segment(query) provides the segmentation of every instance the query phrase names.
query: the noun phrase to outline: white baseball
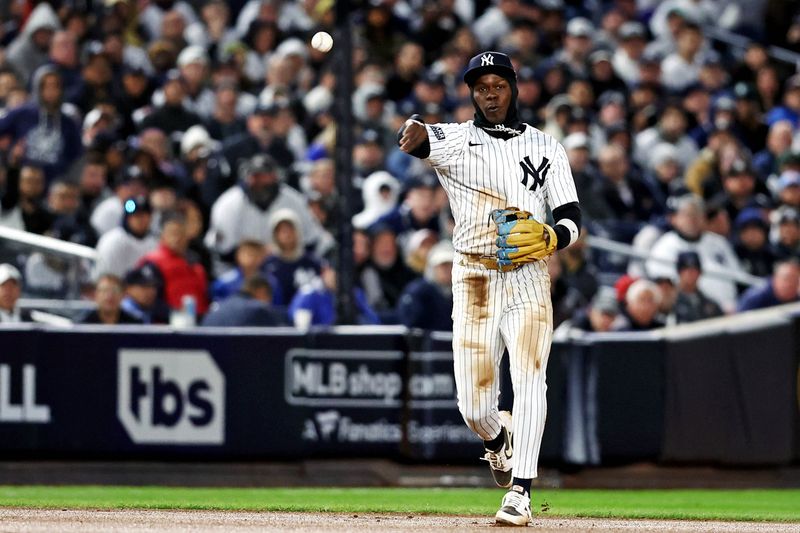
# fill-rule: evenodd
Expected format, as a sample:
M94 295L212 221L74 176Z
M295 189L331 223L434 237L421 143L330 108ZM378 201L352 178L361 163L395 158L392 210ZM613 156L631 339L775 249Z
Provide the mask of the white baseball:
M328 33L324 31L319 31L312 37L311 42L311 46L315 49L320 52L326 53L332 48L333 44L333 40L332 36Z

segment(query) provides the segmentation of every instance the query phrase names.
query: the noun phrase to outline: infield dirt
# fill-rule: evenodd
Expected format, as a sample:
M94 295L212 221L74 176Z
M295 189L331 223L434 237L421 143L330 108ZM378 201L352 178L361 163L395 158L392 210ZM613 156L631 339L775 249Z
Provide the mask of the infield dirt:
M199 531L271 532L275 531L320 532L370 531L443 532L486 531L498 529L490 517L377 514L243 512L224 511L108 510L7 509L0 509L0 532L129 532L192 532ZM769 533L800 532L800 523L774 523L658 520L636 520L542 517L535 520L534 525L537 532L560 532L605 531L670 533L679 532L748 532Z

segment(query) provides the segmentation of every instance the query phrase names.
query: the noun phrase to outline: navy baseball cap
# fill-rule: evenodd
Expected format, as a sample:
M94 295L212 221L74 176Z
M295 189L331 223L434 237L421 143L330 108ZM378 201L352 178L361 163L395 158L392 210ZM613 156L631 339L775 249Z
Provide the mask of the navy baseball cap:
M151 207L146 196L140 195L142 196L134 196L127 199L123 204L125 216L129 216L136 213L147 212L151 212Z
M504 78L516 81L516 74L509 56L503 53L494 51L488 51L479 54L470 59L468 66L464 74L463 79L467 85L472 86L480 76L490 73L496 74Z
M699 256L696 252L692 251L686 251L678 254L677 259L676 265L676 269L679 271L685 268L695 268L702 272L701 263Z
M756 226L766 230L768 229L768 225L760 209L753 207L747 207L739 213L735 220L734 226L737 231L750 226Z
M128 285L136 285L153 286L158 287L161 283L161 279L159 274L153 265L147 263L137 268L130 271L125 275L124 281Z

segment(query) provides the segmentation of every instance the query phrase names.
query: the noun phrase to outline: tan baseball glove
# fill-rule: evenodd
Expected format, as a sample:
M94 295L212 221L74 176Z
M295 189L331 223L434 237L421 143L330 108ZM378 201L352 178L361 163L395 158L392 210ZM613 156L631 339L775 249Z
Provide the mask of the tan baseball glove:
M552 227L534 219L530 213L511 206L506 208L492 211L491 216L497 227L497 234L496 243L498 248L496 252L497 264L502 269L516 267L523 264L541 260L553 254L557 246L557 236Z

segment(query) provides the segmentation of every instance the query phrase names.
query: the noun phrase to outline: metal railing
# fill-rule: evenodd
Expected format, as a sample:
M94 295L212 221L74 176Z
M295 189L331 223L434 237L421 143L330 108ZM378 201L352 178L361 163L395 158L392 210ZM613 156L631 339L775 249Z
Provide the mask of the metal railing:
M58 313L63 313L74 315L80 310L84 309L86 302L79 299L81 292L82 273L87 264L93 264L97 259L97 253L94 248L58 239L8 227L0 226L0 243L5 241L11 244L10 248L22 248L27 252L40 253L46 256L54 256L67 261L68 265L62 277L67 281L65 298L43 299L24 298L20 300L19 306L26 309L46 309ZM23 295L31 295L27 290L31 288L26 286ZM31 294L40 294L34 288ZM25 253L29 260L32 254Z
M97 254L95 249L87 246L69 242L54 238L8 227L0 226L0 240L9 240L26 246L36 250L56 255L70 259L85 259L96 262Z
M715 40L723 42L729 46L742 50L745 50L753 40L746 37L715 26L705 26L703 29L705 35ZM793 65L800 70L800 54L774 45L769 45L766 49L769 56L773 59Z
M653 261L672 266L675 266L675 261L663 258L650 256L650 254L637 249L630 245L599 236L587 236L587 242L590 247L609 253L623 255L627 257L645 261ZM713 267L705 268L702 275L738 283L749 286L754 286L764 284L766 279L738 270L726 268L718 265L713 265Z

